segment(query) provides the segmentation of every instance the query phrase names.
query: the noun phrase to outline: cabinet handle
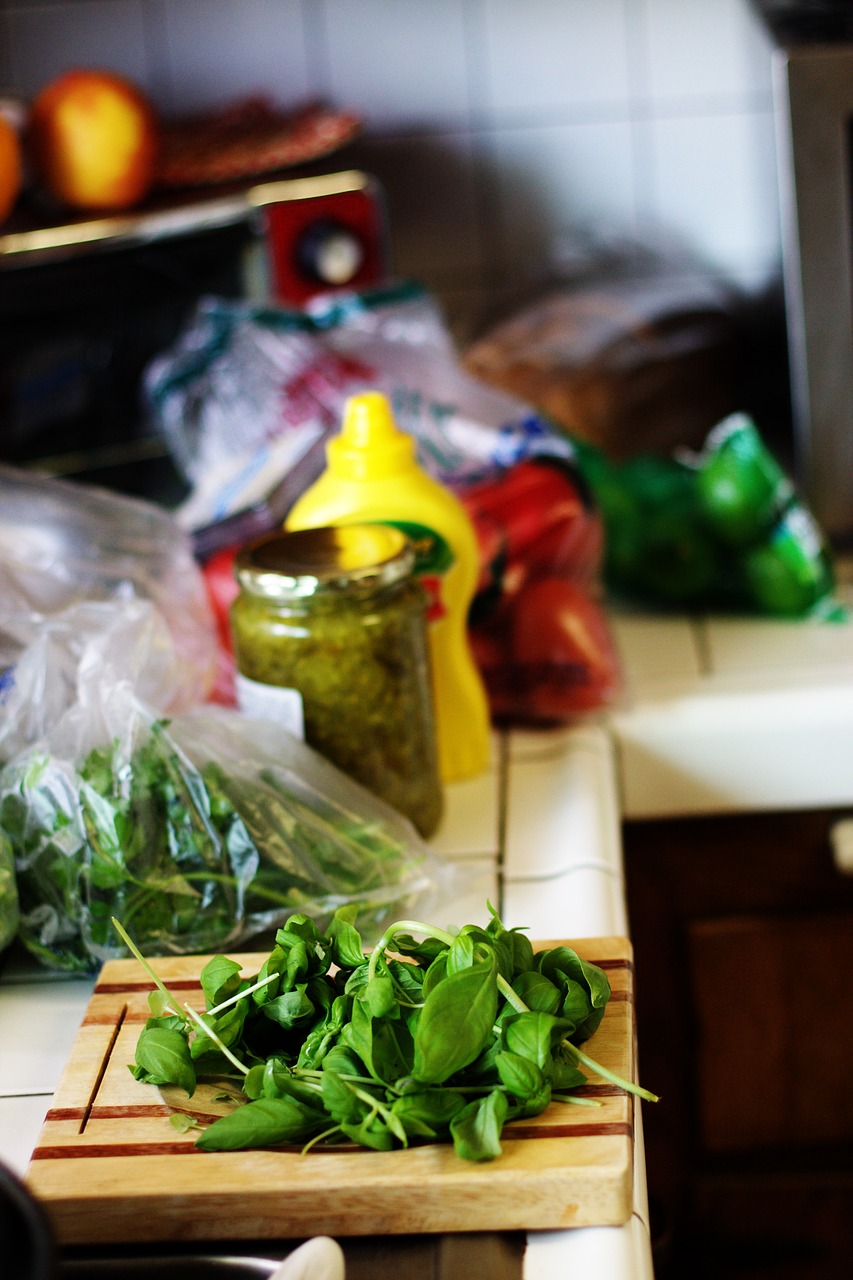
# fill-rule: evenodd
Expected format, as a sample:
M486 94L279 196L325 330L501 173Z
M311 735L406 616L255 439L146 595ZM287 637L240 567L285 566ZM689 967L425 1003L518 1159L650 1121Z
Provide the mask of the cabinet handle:
M833 861L836 871L845 876L853 876L853 817L846 817L835 822L829 830L829 840Z

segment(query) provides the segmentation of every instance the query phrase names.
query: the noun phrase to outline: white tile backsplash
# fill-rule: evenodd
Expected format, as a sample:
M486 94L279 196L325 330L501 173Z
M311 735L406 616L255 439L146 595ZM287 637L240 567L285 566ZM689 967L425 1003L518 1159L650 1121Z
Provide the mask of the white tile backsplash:
M673 102L688 103L715 100L737 106L760 90L770 93L769 73L762 83L756 85L754 60L755 21L749 8L742 0L652 0L647 4L648 36L648 97L661 108Z
M771 113L728 113L658 118L651 123L652 142L649 160L654 173L655 218L664 226L674 223L697 251L712 264L720 264L741 278L756 268L766 272L778 258L780 231L773 162Z
M627 114L629 99L629 54L625 21L625 0L529 0L483 0L483 84L475 86L475 101L486 111L494 124L515 123L534 114L537 121L593 116L607 109Z
M428 3L393 0L324 0L325 24L328 44L329 88L334 102L362 113L371 130L398 132L412 128L445 130L449 124L464 128L469 124L469 90L467 72L464 4L457 0L432 0Z
M144 85L148 84L151 68L149 63L143 0L83 0L74 4L13 4L0 16L5 22L9 40L11 88L25 97L31 97L50 80L69 69L80 67L105 67Z
M509 279L532 276L556 254L561 237L578 225L610 228L620 225L633 232L633 158L630 124L626 121L563 125L545 125L493 130L489 139L489 157L496 200L494 223L499 236L497 253Z
M165 38L164 52L171 89L170 111L177 112L210 107L251 94L269 97L274 102L287 108L298 106L314 92L308 80L305 32L301 0L164 0Z
M140 81L164 112L203 108L261 91L290 106L316 96L363 114L367 147L387 188L397 270L455 298L542 272L561 237L581 237L590 230L630 238L651 229L670 243L690 244L711 267L757 286L776 270L779 253L769 79L770 42L747 0L480 0L105 0L8 0L0 9L0 75L12 90L29 95L72 64L104 65Z

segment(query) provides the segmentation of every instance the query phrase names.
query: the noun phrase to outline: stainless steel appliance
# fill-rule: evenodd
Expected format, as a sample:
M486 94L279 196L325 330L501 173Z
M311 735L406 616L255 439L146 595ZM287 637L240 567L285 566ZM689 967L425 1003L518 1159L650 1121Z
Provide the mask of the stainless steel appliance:
M795 470L802 492L826 533L839 547L853 545L853 189L853 5L847 0L754 0L775 39L773 74L783 247L783 269L793 411Z

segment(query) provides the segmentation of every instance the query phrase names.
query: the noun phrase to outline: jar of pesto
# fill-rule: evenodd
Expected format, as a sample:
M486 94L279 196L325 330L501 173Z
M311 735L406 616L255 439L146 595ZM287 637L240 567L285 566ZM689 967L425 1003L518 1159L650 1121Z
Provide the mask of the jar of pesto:
M400 530L390 525L368 524L317 528L272 534L252 542L236 556L235 572L240 588L229 615L236 660L238 705L245 713L278 720L348 774L409 818L424 837L434 833L442 812L426 622L426 594L413 574L416 549Z

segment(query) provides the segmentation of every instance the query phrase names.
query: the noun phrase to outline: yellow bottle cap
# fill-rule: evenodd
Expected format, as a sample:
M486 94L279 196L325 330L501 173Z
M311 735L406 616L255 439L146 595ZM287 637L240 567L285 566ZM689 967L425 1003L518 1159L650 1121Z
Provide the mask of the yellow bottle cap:
M398 428L388 398L380 391L368 391L350 397L345 404L341 432L330 440L327 447L327 455L330 468L338 475L353 479L367 479L394 474L415 464L415 443L412 437Z

